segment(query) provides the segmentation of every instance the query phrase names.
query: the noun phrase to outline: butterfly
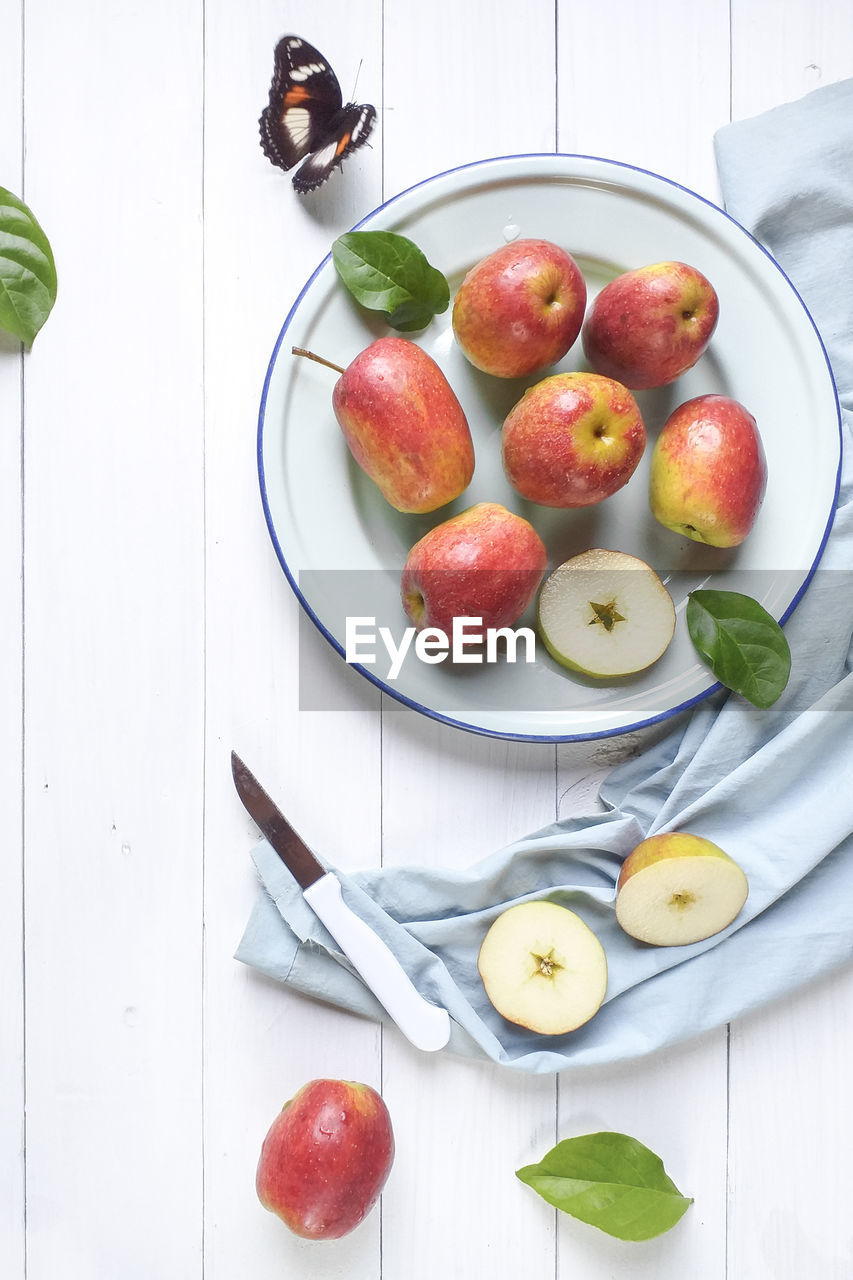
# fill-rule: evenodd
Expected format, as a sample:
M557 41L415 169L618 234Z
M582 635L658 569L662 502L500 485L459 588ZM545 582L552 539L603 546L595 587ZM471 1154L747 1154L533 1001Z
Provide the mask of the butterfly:
M286 171L304 160L292 179L295 190L301 194L318 188L351 152L366 142L375 121L376 113L372 105L343 104L340 85L334 72L319 51L300 37L289 35L279 40L274 53L274 70L268 102L259 120L262 150L271 162Z

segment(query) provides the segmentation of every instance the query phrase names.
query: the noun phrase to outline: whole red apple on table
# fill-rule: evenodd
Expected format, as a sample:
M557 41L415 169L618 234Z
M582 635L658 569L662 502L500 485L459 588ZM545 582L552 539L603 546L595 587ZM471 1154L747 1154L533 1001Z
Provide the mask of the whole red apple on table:
M549 240L520 239L497 249L468 272L456 293L451 321L457 342L469 361L482 371L505 378L522 377L558 362L568 351L579 335L586 304L586 287L580 268L569 253Z
M664 424L653 449L650 466L649 500L653 515L663 526L697 541L720 547L734 547L744 541L754 524L766 490L767 476L766 458L755 418L740 402L717 393L696 397L677 407Z
M417 628L435 627L450 635L454 617L480 617L484 628L501 628L515 623L533 599L547 564L547 552L541 539L529 522L497 503L479 503L433 528L411 548L402 574L401 591L405 612Z
M474 469L474 448L464 411L440 368L428 353L411 340L390 336L375 340L344 369L333 390L333 409L354 459L378 486L391 505L402 512L427 513L457 498L470 482Z
M718 295L709 280L695 267L680 261L665 261L625 272L607 284L595 298L583 323L582 344L587 359L595 371L617 380L636 390L668 385L693 366L707 348L719 318Z
M625 485L637 467L645 447L646 435L640 409L626 386L595 373L572 372L551 375L528 390L509 413L502 428L502 450L504 470L509 481L521 496L547 507L578 508L598 503Z
M316 1079L303 1086L277 1115L264 1139L256 1175L256 1191L263 1206L280 1217L293 1233L309 1239L336 1239L349 1233L362 1221L375 1204L388 1177L394 1159L394 1138L389 1114L381 1096L367 1084L334 1079Z

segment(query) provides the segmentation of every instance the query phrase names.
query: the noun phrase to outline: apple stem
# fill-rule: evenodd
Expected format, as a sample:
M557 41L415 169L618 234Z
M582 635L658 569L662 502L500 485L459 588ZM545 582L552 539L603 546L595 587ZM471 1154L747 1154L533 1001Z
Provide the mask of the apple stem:
M304 357L338 372L342 375L345 371L343 367L320 356L306 349L298 347L292 347L292 354L299 356Z

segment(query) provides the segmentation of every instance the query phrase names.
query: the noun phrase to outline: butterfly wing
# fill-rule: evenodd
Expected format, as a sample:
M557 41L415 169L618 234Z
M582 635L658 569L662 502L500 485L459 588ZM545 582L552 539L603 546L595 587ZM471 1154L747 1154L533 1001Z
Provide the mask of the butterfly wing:
M324 183L336 166L340 166L348 155L366 142L375 121L376 113L372 105L349 104L338 112L331 123L326 137L318 142L315 148L292 178L294 189L301 194L315 189Z
M262 149L273 164L285 170L289 169L328 140L329 130L341 112L342 96L338 80L328 63L315 48L298 36L283 36L276 46L274 57L274 71L269 96L269 103L262 113L259 123Z

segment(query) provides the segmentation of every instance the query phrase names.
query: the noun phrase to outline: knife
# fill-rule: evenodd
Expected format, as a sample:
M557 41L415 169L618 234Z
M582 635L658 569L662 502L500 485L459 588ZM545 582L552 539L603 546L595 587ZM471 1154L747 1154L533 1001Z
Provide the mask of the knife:
M421 996L388 946L343 900L340 881L318 861L241 759L232 750L231 757L232 773L238 794L247 811L301 888L305 900L338 943L365 982L412 1044L425 1051L437 1051L447 1044L450 1033L450 1019L446 1010L427 1001Z

